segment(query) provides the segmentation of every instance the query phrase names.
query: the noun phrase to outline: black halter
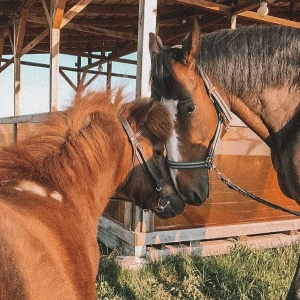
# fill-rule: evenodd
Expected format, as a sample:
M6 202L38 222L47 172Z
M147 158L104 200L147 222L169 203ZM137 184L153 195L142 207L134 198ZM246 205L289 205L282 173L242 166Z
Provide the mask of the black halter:
M230 112L227 107L222 98L218 93L215 88L211 83L208 77L204 73L200 68L199 73L204 82L207 93L211 100L214 105L218 115L218 123L216 131L214 135L210 150L207 159L203 161L189 162L177 162L168 160L166 164L170 167L168 168L181 169L204 168L213 169L216 171L218 178L223 182L230 188L238 192L243 195L248 197L258 202L278 210L289 213L296 216L300 217L300 212L288 209L261 198L249 192L248 192L234 184L222 173L218 170L214 164L214 158L215 150L218 140L220 136L222 125L227 129L229 123L232 118Z
M133 132L127 120L120 114L117 115L128 137L133 150L132 155L132 165L133 167L135 155L136 156L144 172L155 190L160 196L157 206L155 208L159 213L163 212L166 206L170 204L169 199L164 206L160 205L160 201L164 198L161 192L162 188L166 183L169 179L169 175L167 178L161 180L155 173L147 163L144 157L143 151L139 144L137 139L141 135L144 130L144 128L141 129L136 133Z
M218 116L218 122L216 130L214 134L208 155L206 159L201 161L185 162L172 161L167 159L166 162L169 168L176 169L184 169L203 168L212 169L214 164L214 160L215 150L219 139L221 134L223 124L226 130L229 123L232 118L230 112L227 107L223 100L219 94L211 83L208 77L207 77L200 68L199 72L201 77L204 82L205 87L208 95L216 109Z

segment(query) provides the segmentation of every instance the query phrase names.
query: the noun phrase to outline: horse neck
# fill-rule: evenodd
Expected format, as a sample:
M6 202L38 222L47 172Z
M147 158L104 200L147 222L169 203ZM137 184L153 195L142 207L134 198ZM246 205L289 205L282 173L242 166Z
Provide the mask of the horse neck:
M225 92L228 105L234 113L265 141L268 136L280 131L291 119L296 113L299 108L300 97L299 92L299 31L288 27L242 27L233 31L225 30L203 35L201 41L201 48L196 59L197 63L208 77L218 84L218 89ZM251 52L251 59L248 58Z
M35 136L17 145L2 150L0 156L0 187L11 187L15 190L21 191L38 196L37 201L40 196L44 197L45 201L59 201L67 207L71 208L73 212L81 216L85 222L98 220L117 187L123 183L131 169L132 161L132 149L127 136L120 123L116 117L115 122L111 120L110 129L113 133L113 137L100 127L102 132L97 138L88 140L91 143L97 143L95 147L90 148L88 143L85 147L71 149L77 154L70 156L64 152L60 142L58 146L46 145L45 141ZM57 152L53 154L51 146L57 147ZM102 142L98 141L103 138ZM89 156L89 159L84 159Z
M243 100L233 95L224 92L224 91L216 81L211 81L213 86L216 90L229 110L231 111L239 118L252 130L261 138L267 143L267 139L269 135L268 129L259 115L252 110L251 106L248 106L248 104L243 102Z
M101 150L107 152L107 156L103 158L99 162L98 166L94 166L94 171L93 178L89 178L80 174L77 174L72 183L68 182L70 181L65 182L64 192L69 195L73 205L77 207L77 209L82 210L84 206L87 209L86 213L93 215L97 220L101 214L102 214L108 203L110 198L121 184L125 181L131 169L132 163L132 149L125 132L121 129L120 134L115 133L115 137L111 139L116 142L112 145L106 145L105 148ZM80 203L78 200L80 197Z
M254 97L251 99L241 99L234 96L228 97L228 102L232 111L251 129L267 143L271 148L276 146L278 142L276 139L277 133L282 131L293 118L299 110L300 104L300 94L296 90L292 91L286 87L280 88L266 88L259 97Z

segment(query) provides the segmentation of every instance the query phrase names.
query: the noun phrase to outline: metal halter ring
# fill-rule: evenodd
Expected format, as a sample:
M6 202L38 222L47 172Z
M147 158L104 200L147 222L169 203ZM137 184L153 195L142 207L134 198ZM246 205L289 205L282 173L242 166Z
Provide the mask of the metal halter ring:
M160 213L164 212L165 208L169 205L170 205L170 200L168 200L164 206L160 205L159 205L161 200L163 199L161 197L158 202L158 206L156 207L155 208L156 211Z

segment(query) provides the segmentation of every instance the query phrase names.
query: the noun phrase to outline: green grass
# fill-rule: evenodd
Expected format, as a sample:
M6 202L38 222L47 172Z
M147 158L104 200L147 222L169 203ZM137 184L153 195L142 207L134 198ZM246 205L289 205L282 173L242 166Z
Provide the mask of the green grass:
M107 259L101 264L97 284L97 299L118 300L150 300L188 299L244 300L279 300L284 299L293 276L300 251L300 243L291 247L283 247L266 250L253 250L239 246L233 249L229 254L210 257L202 257L182 255L172 256L163 261L151 263L138 271L121 270L113 259Z

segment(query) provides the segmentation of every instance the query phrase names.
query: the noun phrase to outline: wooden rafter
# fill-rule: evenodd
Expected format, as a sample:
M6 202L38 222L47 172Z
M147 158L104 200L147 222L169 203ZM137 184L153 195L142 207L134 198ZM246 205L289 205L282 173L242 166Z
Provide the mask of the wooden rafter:
M98 35L102 35L114 37L123 39L128 40L137 41L137 35L130 33L121 32L117 31L109 30L96 27L83 25L71 23L70 23L66 25L65 26L64 28L75 30L83 32L92 33Z
M42 40L47 36L49 35L50 30L51 29L47 28L38 36L33 40L26 46L22 49L20 57L27 53L33 48ZM0 73L3 71L10 65L14 62L14 58L12 57L10 60L6 61L4 65L0 67Z
M0 74L2 72L10 65L14 62L14 57L11 58L3 64L0 68Z
M268 23L280 25L293 27L298 28L300 28L300 23L298 22L291 21L289 20L271 16L268 15L264 17L259 17L257 13L256 12L248 11L244 11L246 12L239 13L238 16L246 18L263 22Z
M113 51L109 56L109 59L112 60L113 60L120 57L124 56L133 52L136 51L136 43L132 41L132 42L127 43L129 42L124 43L122 47L117 51Z
M6 28L0 31L0 64L1 66L3 52L4 44L4 39L8 36L9 32L10 31Z
M233 14L237 15L237 16L246 18L261 22L274 24L293 27L300 28L300 23L280 18L267 15L268 16L261 17L255 12L248 10L256 7L255 3L252 1L248 4L249 6L238 7L234 9L228 6L218 4L204 0L176 0L177 2L195 6L199 7L203 9L223 14L230 16Z
M61 75L66 81L73 89L74 90L76 91L77 87L76 86L69 78L64 71L63 71L60 67L59 72Z
M49 35L50 30L51 29L47 28L45 30L30 42L27 46L23 48L21 55L23 55L27 53L32 49L42 40L47 36Z
M0 66L1 64L3 52L4 42L4 38L2 37L0 37Z
M43 8L44 8L45 15L48 23L49 28L51 25L51 17L46 3L45 0L41 0ZM30 20L29 18L28 22ZM44 18L39 18L42 19Z
M15 56L20 57L21 55L24 39L25 35L27 18L28 14L28 8L26 8L21 11L19 22L17 28L17 33L15 43Z
M8 28L6 28L0 31L0 36L1 38L5 38L9 35L9 31Z
M213 11L219 13L226 14L230 14L231 12L231 7L224 5L220 4L216 4L216 3L204 0L177 0L177 2L178 2L191 5L200 7L206 10Z
M61 26L63 18L66 2L66 0L55 0L55 3L53 7L52 18L52 27L55 29L59 29Z
M63 27L68 23L80 12L93 0L81 0L69 10L67 11L63 17L63 19L61 23L61 27Z
M253 9L258 8L260 6L260 2L256 0L249 0L251 1L247 1L245 4L241 5L236 6L238 7L233 8L233 12L234 14L238 14L243 12L245 11L249 11Z

